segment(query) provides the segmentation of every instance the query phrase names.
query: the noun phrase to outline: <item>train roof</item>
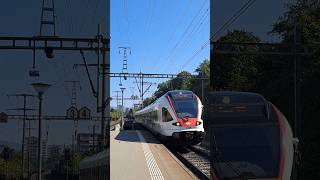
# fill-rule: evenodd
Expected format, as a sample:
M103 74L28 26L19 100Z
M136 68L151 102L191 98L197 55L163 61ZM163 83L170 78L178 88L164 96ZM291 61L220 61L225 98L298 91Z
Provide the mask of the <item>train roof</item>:
M228 91L227 91L213 91L215 92L210 92L210 97L209 101L212 106L229 105L233 105L240 104L245 105L264 106L266 118L267 116L268 120L271 114L270 105L270 103L263 96L257 93L249 92Z
M171 90L166 93L179 93L177 92L186 93L190 93L194 94L192 91L188 90Z
M134 113L135 115L139 115L141 113L152 111L156 109L155 103L157 100L156 101L142 109Z
M85 169L99 166L103 166L107 165L107 159L109 156L109 154L110 150L108 149L92 156L87 157L82 160L81 160L79 165L80 169Z
M136 112L135 111L135 115L139 115L141 113L147 112L155 110L156 106L154 105L157 103L158 99L159 99L167 95L169 95L171 97L172 95L180 93L185 94L195 94L192 91L188 90L171 90L167 92L152 103L144 108Z

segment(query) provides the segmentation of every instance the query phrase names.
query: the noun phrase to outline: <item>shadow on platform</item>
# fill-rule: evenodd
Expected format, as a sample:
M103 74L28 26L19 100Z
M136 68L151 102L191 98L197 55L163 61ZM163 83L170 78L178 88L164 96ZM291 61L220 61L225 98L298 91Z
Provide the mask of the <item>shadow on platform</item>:
M135 130L123 130L119 132L115 138L115 140L121 141L132 142L141 142L137 133ZM146 143L161 144L152 134L144 130L140 130L141 133L145 139Z

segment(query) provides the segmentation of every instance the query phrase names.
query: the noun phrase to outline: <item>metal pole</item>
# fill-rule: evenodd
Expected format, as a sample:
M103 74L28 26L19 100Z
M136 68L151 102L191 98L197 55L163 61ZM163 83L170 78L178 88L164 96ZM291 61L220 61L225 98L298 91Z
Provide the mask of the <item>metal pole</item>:
M27 104L27 97L32 97L35 95L25 94L9 94L8 96L24 97L23 98L23 108L21 109L20 108L16 109L11 109L13 110L23 110L23 125L22 139L21 150L22 148L21 170L22 177L24 177L25 171L25 139L25 134L26 124L27 116L26 114L27 110L31 110L33 109L28 109L26 108Z
M294 54L295 52L294 57L294 118L295 122L294 127L294 133L296 137L298 137L298 133L297 112L298 108L297 107L297 63L296 48L294 48ZM296 39L297 33L297 26L295 22L294 31L294 44L296 45L297 41L297 37Z
M98 61L97 64L97 82L96 80L97 86L96 96L97 100L96 103L97 107L97 111L100 111L98 110L99 108L99 104L100 88L99 83L100 85L100 48L101 38L100 40L101 36L101 27L99 23L98 25L98 31L97 40L98 42L97 47L98 45L97 56L98 54L97 61Z
M122 104L121 107L121 129L123 129L124 121L124 106L123 108L124 104L124 103L123 99L124 101L123 95L125 88L121 88L121 94L122 92L121 98L122 96L121 101L122 101L121 104Z
M142 87L144 87L144 83L143 74L141 74L141 105L142 109L144 106L143 102L144 98L143 97L144 88Z
M201 100L203 104L204 98L204 79L202 79L201 82L201 97L202 95ZM201 75L203 78L203 74L201 71Z
M71 157L71 173L73 176L74 172L74 165L73 167L74 161L74 135L72 135L72 142Z
M93 146L93 151L95 151L95 133L96 135L95 130L95 125L93 125L93 144L92 142Z
M103 48L103 52L102 67L103 74L102 79L102 98L101 102L102 102L101 123L101 145L100 150L102 151L105 145L105 138L106 140L105 131L105 123L107 107L105 104L106 98L106 88L107 80L105 75L106 73L106 63L105 48ZM101 35L101 24L99 24L99 31L98 33L100 37ZM104 44L103 47L105 47ZM97 55L100 56L100 55L101 54ZM101 41L101 36L100 39ZM99 43L100 45L100 42Z
M26 95L24 95L24 104L23 108L24 106L23 111L23 126L22 141L22 178L24 178L24 152L25 136L25 129L26 113Z
M67 163L66 172L67 170L66 175L66 180L70 179L69 178L69 170L68 165Z
M124 108L123 105L124 107L123 98L123 89L122 91L122 103L121 112L122 126L124 123Z
M28 147L27 152L28 156L27 161L28 161L27 164L28 168L27 166L28 172L28 180L30 177L30 154L29 139L28 141L27 144L28 142L27 149ZM31 125L31 121L29 118L28 123L28 138L30 138L31 132L30 131Z
M41 180L41 172L42 166L41 161L42 161L41 157L42 159L41 146L41 135L42 131L41 133L42 125L42 93L38 93L39 103L39 113L38 122L39 120L38 125L38 149L37 147L38 151L38 180Z
M294 110L295 128L294 132L295 136L299 139L299 144L301 144L302 140L301 131L302 126L301 115L301 101L300 86L301 88L300 79L300 60L297 55L297 51L296 47L300 42L300 37L299 26L295 19L294 26L294 54L294 103ZM300 175L301 167L299 164L296 164L296 175L295 179L298 180L300 179ZM300 145L299 145L297 150L300 151L301 149L301 145Z
M105 45L105 42L104 45L104 49L103 49L105 61L105 72L109 73L106 75L108 76L103 75L106 79L106 87L107 85L106 92L106 97L109 101L110 97L110 57L110 51L107 50L111 47L109 47L109 44ZM107 131L106 134L108 139L105 142L107 147L110 147L109 135L110 121L110 104L109 102L106 106L106 114L105 112L106 118L106 123L107 121L106 127ZM107 17L109 18L106 18L106 39L110 39L110 0L107 0L106 5L107 5L106 9ZM107 176L107 179L109 179L110 175L109 173ZM109 159L107 161L109 164Z
M214 40L213 38L214 32L214 0L210 0L210 87L212 91L213 89L214 73L214 59L213 48L212 44Z

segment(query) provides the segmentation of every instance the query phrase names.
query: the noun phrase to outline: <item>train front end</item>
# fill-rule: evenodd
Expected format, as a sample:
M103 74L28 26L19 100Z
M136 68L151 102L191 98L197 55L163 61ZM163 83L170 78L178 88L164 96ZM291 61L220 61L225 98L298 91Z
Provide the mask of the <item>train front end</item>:
M293 138L290 126L286 119L278 109L260 95L253 93L227 92L216 92L211 94L211 100L210 110L211 116L209 125L210 133L210 141L211 161L212 167L211 174L213 179L245 179L274 180L290 180L293 158Z
M172 116L173 120L169 121L168 126L165 131L164 134L173 138L170 139L177 145L192 145L199 144L204 138L205 134L203 126L203 120L201 119L202 109L202 104L200 100L194 93L190 91L177 90L175 91L171 91L167 93L166 98L169 105L167 109L170 109L170 115L168 111L168 116ZM163 116L166 116L165 112Z

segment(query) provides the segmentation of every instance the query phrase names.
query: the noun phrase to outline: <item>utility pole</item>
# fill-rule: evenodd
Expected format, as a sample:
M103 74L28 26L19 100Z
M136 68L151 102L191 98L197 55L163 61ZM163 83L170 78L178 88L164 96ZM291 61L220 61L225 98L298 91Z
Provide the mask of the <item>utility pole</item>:
M95 130L95 124L93 127L93 144L92 142L93 146L93 150L95 151L95 133L96 135Z
M121 104L120 103L119 97L119 93L122 91L112 91L116 93L117 100L116 98L117 109Z
M119 49L119 53L120 55L122 51L123 53L123 64L122 73L128 73L127 65L128 57L127 58L128 54L127 52L128 50L130 55L131 53L131 48L129 47L118 47ZM125 79L126 81L126 78Z
M107 107L105 104L106 98L106 91L107 81L106 76L102 76L102 93L101 108L102 106L101 113L101 135L100 146L100 150L101 152L104 148L105 144L105 137L106 139L105 130L105 123ZM100 61L100 53L101 53L100 49L102 36L101 33L101 24L99 24L98 27L98 65ZM107 64L106 63L106 53L103 49L102 70L103 75L105 73L106 73ZM98 71L98 76L100 76L100 74ZM108 109L109 112L109 107ZM100 68L99 66L98 68Z
M96 146L95 141L96 143L97 139L95 136L96 136L96 129L97 125L95 124L91 125L93 126L88 126L89 128L92 127L92 147L93 151L96 151Z
M297 45L301 43L301 39L300 28L296 17L294 20L294 118L295 122L294 127L295 125L294 134L297 139L298 137L299 143L295 148L296 153L295 156L299 156L295 158L299 158L301 150L302 138L302 133L301 128L302 130L301 111L301 76L300 78L301 72L301 64L300 59L297 55ZM301 171L302 165L301 167L301 162L298 162L298 159L296 159L295 162L295 180L299 180L301 176Z
M214 65L214 60L213 47L213 43L214 39L212 38L210 38L210 68L211 72L210 70L210 85L211 89L213 89L214 83L214 71L213 73ZM214 0L210 0L210 37L214 37Z
M80 81L70 80L66 81L64 81L65 83L70 84L71 84L72 89L71 92L71 106L77 107L77 93L76 88L77 90L77 84L79 85L79 89L81 90Z
M72 88L71 93L71 107L73 107L77 108L77 84L79 85L79 89L81 90L80 81L68 80L70 81L65 81L63 82L71 84ZM73 119L74 123L74 131L73 142L77 142L78 125L78 118L74 118L76 119ZM75 146L77 145L73 144L72 145L72 151L74 154L76 148Z
M110 51L105 50L108 49L109 49L110 45L108 42L107 48L104 43L104 52L105 66L104 73L108 73L107 74L107 76L104 74L103 75L106 79L106 87L107 85L106 92L106 97L109 102L106 106L106 110L107 124L106 126L107 132L108 137L107 135L108 140L106 142L106 147L109 148L110 146L109 135L110 129L109 131L110 126L110 122L111 118L110 113L110 75L109 76L110 70ZM106 5L106 16L109 17L105 19L107 19L106 26L106 38L110 39L110 0L107 0ZM110 174L108 174L106 178L109 179L110 179ZM107 159L107 162L110 162L109 159ZM101 128L103 128L102 126Z
M140 93L141 104L141 108L145 107L144 106L143 103L144 99L144 95L150 88L154 83L149 82L145 82L144 79L144 75L141 71L139 75L140 81L140 89L138 83L139 82L136 82L138 87L138 89ZM144 86L145 84L149 84L149 86L145 89L147 90L144 90Z
M27 163L28 175L28 179L30 179L31 172L30 161L30 149L28 141L29 142L28 140L27 144L28 142L27 146L28 144L27 148L28 147L27 155L28 155L27 159ZM34 129L36 128L31 128L30 119L28 119L28 125L29 123L27 130L28 128L28 137L32 136L31 135L31 131L29 130Z
M54 7L54 0L43 0L42 3L41 19L40 24L40 36L56 36L56 23L55 25L56 19ZM44 35L43 32L43 28L46 26L51 26L53 28L53 32L51 32L51 35Z
M117 108L119 111L120 104L121 106L120 102L119 93L122 91L113 91L116 92L117 96L116 94L116 100ZM117 117L119 117L119 113L117 110Z
M300 76L301 66L300 59L297 55L296 50L297 52L296 47L300 42L300 32L299 25L296 21L294 27L294 54L295 52L294 57L294 103L295 115L294 113L295 121L295 136L299 138L300 141L301 137L301 116L300 118L301 112L300 95L301 81Z
M124 103L123 99L124 101L123 95L125 88L123 87L119 88L121 89L121 94L122 92L121 98L122 96L121 101L122 101L121 105L122 103L121 108L121 129L123 129L124 121L124 106L123 108L124 104Z
M25 144L25 132L26 112L29 110L34 110L36 109L31 109L26 107L27 105L27 98L30 97L36 97L35 95L27 94L10 94L6 96L10 97L12 96L19 97L23 97L23 108L9 109L12 110L23 110L23 124L22 141L22 167L21 165L22 171L22 177L24 177L24 173L25 167L24 158L25 160L24 154L25 148L24 150ZM30 125L30 120L29 122L29 127ZM29 156L28 154L28 158L29 160ZM29 148L28 151L29 153Z
M41 141L42 139L42 105L43 95L44 93L51 85L43 83L33 83L32 85L35 90L38 94L39 103L38 122L38 145L37 149L38 159L38 180L41 180L42 178L42 145Z
M142 75L141 76L141 108L143 108L144 107L143 102L144 98L143 100L144 85L144 79Z

